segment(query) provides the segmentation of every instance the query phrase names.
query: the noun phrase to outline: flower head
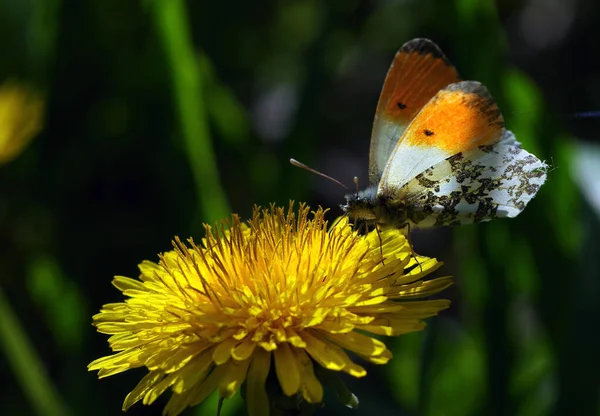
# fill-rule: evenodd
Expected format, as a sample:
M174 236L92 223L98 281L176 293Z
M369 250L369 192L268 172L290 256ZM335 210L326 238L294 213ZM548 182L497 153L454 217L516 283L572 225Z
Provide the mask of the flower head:
M451 284L449 276L425 281L421 279L442 265L434 259L416 257L400 230L388 230L361 235L352 229L346 218L339 219L328 229L322 208L312 213L303 204L296 213L291 203L289 208L255 209L251 220L244 224L234 215L231 223L219 230L205 225L206 236L199 245L190 239L188 244L175 240L174 249L161 255L158 264L145 260L140 266L139 280L117 275L112 283L129 298L125 302L108 304L93 319L98 331L110 335L109 345L116 354L94 360L88 370L99 370L99 377L105 377L138 367L145 367L150 371L124 400L124 411L139 400L149 405L169 387L173 393L165 409L166 415L177 415L187 407L200 403L215 390L224 398L230 398L245 382L245 398L250 415L268 414L270 404L265 383L271 369L283 394L301 396L307 403L320 403L323 398L323 386L314 369L319 366L332 371L342 371L356 377L366 376L366 370L351 359L347 352L376 364L385 364L392 354L374 335L396 335L421 330L425 325L422 319L436 314L450 304L445 300L417 300L438 292Z
M16 157L25 147L34 136L39 133L42 127L42 121L44 110L44 103L42 99L31 91L18 84L8 82L0 86L0 164L7 163Z

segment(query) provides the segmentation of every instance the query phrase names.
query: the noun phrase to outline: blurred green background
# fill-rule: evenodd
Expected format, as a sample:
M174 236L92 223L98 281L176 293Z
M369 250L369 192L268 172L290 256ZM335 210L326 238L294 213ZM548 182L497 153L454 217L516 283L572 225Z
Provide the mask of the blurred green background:
M13 160L0 166L0 381L0 414L5 415L119 415L123 398L146 372L140 369L99 381L86 367L90 361L108 353L107 337L95 332L90 318L103 304L123 299L110 283L113 275L138 276L136 264L170 248L173 235L201 237L203 223L237 213L247 219L253 204L286 203L291 199L331 208L330 220L339 215L344 189L288 164L292 156L351 185L354 175L366 186L370 128L380 88L396 49L412 37L428 37L439 44L464 78L482 81L498 101L508 124L525 147L553 165L546 184L519 218L466 227L414 233L416 251L445 261L444 274L456 275L456 284L445 293L454 303L423 332L388 340L395 357L386 367L369 367L366 379L346 381L361 402L359 410L348 410L331 399L319 414L378 415L600 415L600 319L600 183L599 118L574 117L575 112L600 109L600 6L593 0L387 0L283 0L214 2L169 0L126 1L120 0L1 0L0 5L0 83L10 79L30 86L46 98L43 131ZM159 415L168 397L151 406L134 405L128 415ZM214 400L184 414L215 415ZM224 415L242 414L239 400L225 402Z

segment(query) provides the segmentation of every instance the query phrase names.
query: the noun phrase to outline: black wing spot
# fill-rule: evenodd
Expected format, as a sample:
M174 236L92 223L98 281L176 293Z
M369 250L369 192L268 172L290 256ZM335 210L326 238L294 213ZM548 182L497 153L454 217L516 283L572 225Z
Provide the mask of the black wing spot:
M404 110L407 106L403 103L399 101L398 100L397 105L400 110Z
M430 136L434 135L434 132L430 130L426 129L425 128L424 133L426 136Z

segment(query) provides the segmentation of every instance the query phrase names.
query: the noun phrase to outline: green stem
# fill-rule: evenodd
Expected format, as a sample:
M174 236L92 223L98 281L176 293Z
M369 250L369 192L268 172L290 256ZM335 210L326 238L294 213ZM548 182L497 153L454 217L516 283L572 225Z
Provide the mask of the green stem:
M195 182L198 205L205 221L214 221L227 215L230 211L226 198L221 186L215 157L211 142L206 109L203 97L203 83L206 79L205 74L200 70L191 39L184 2L180 0L172 0L164 1L158 0L153 2L153 8L158 36L162 41L172 78L174 98L177 108L177 112Z
M27 397L36 414L42 416L68 416L70 413L62 402L61 398L46 374L43 363L37 355L3 291L0 286L0 344L8 363L11 367L23 391Z

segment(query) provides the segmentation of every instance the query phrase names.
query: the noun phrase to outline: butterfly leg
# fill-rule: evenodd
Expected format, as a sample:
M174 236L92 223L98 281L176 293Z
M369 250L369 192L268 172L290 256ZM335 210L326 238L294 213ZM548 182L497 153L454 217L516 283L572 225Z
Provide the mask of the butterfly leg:
M416 262L419 267L421 272L423 271L421 263L418 261L417 254L414 249L414 247L411 240L411 227L409 221L399 228L402 229L406 228L406 231L405 236L409 245L409 246L411 253L411 257L415 259Z
M385 265L384 259L383 246L383 241L381 236L380 229L377 224L378 223L372 222L373 226L375 231L376 231L379 241L379 246L382 264ZM359 233L364 225L364 235L367 235L369 232L369 221L362 221L359 225L358 229Z
M378 226L376 224L375 227L379 240L379 244L381 259L382 265L385 265L384 259L383 248L383 242L381 236L380 230Z

